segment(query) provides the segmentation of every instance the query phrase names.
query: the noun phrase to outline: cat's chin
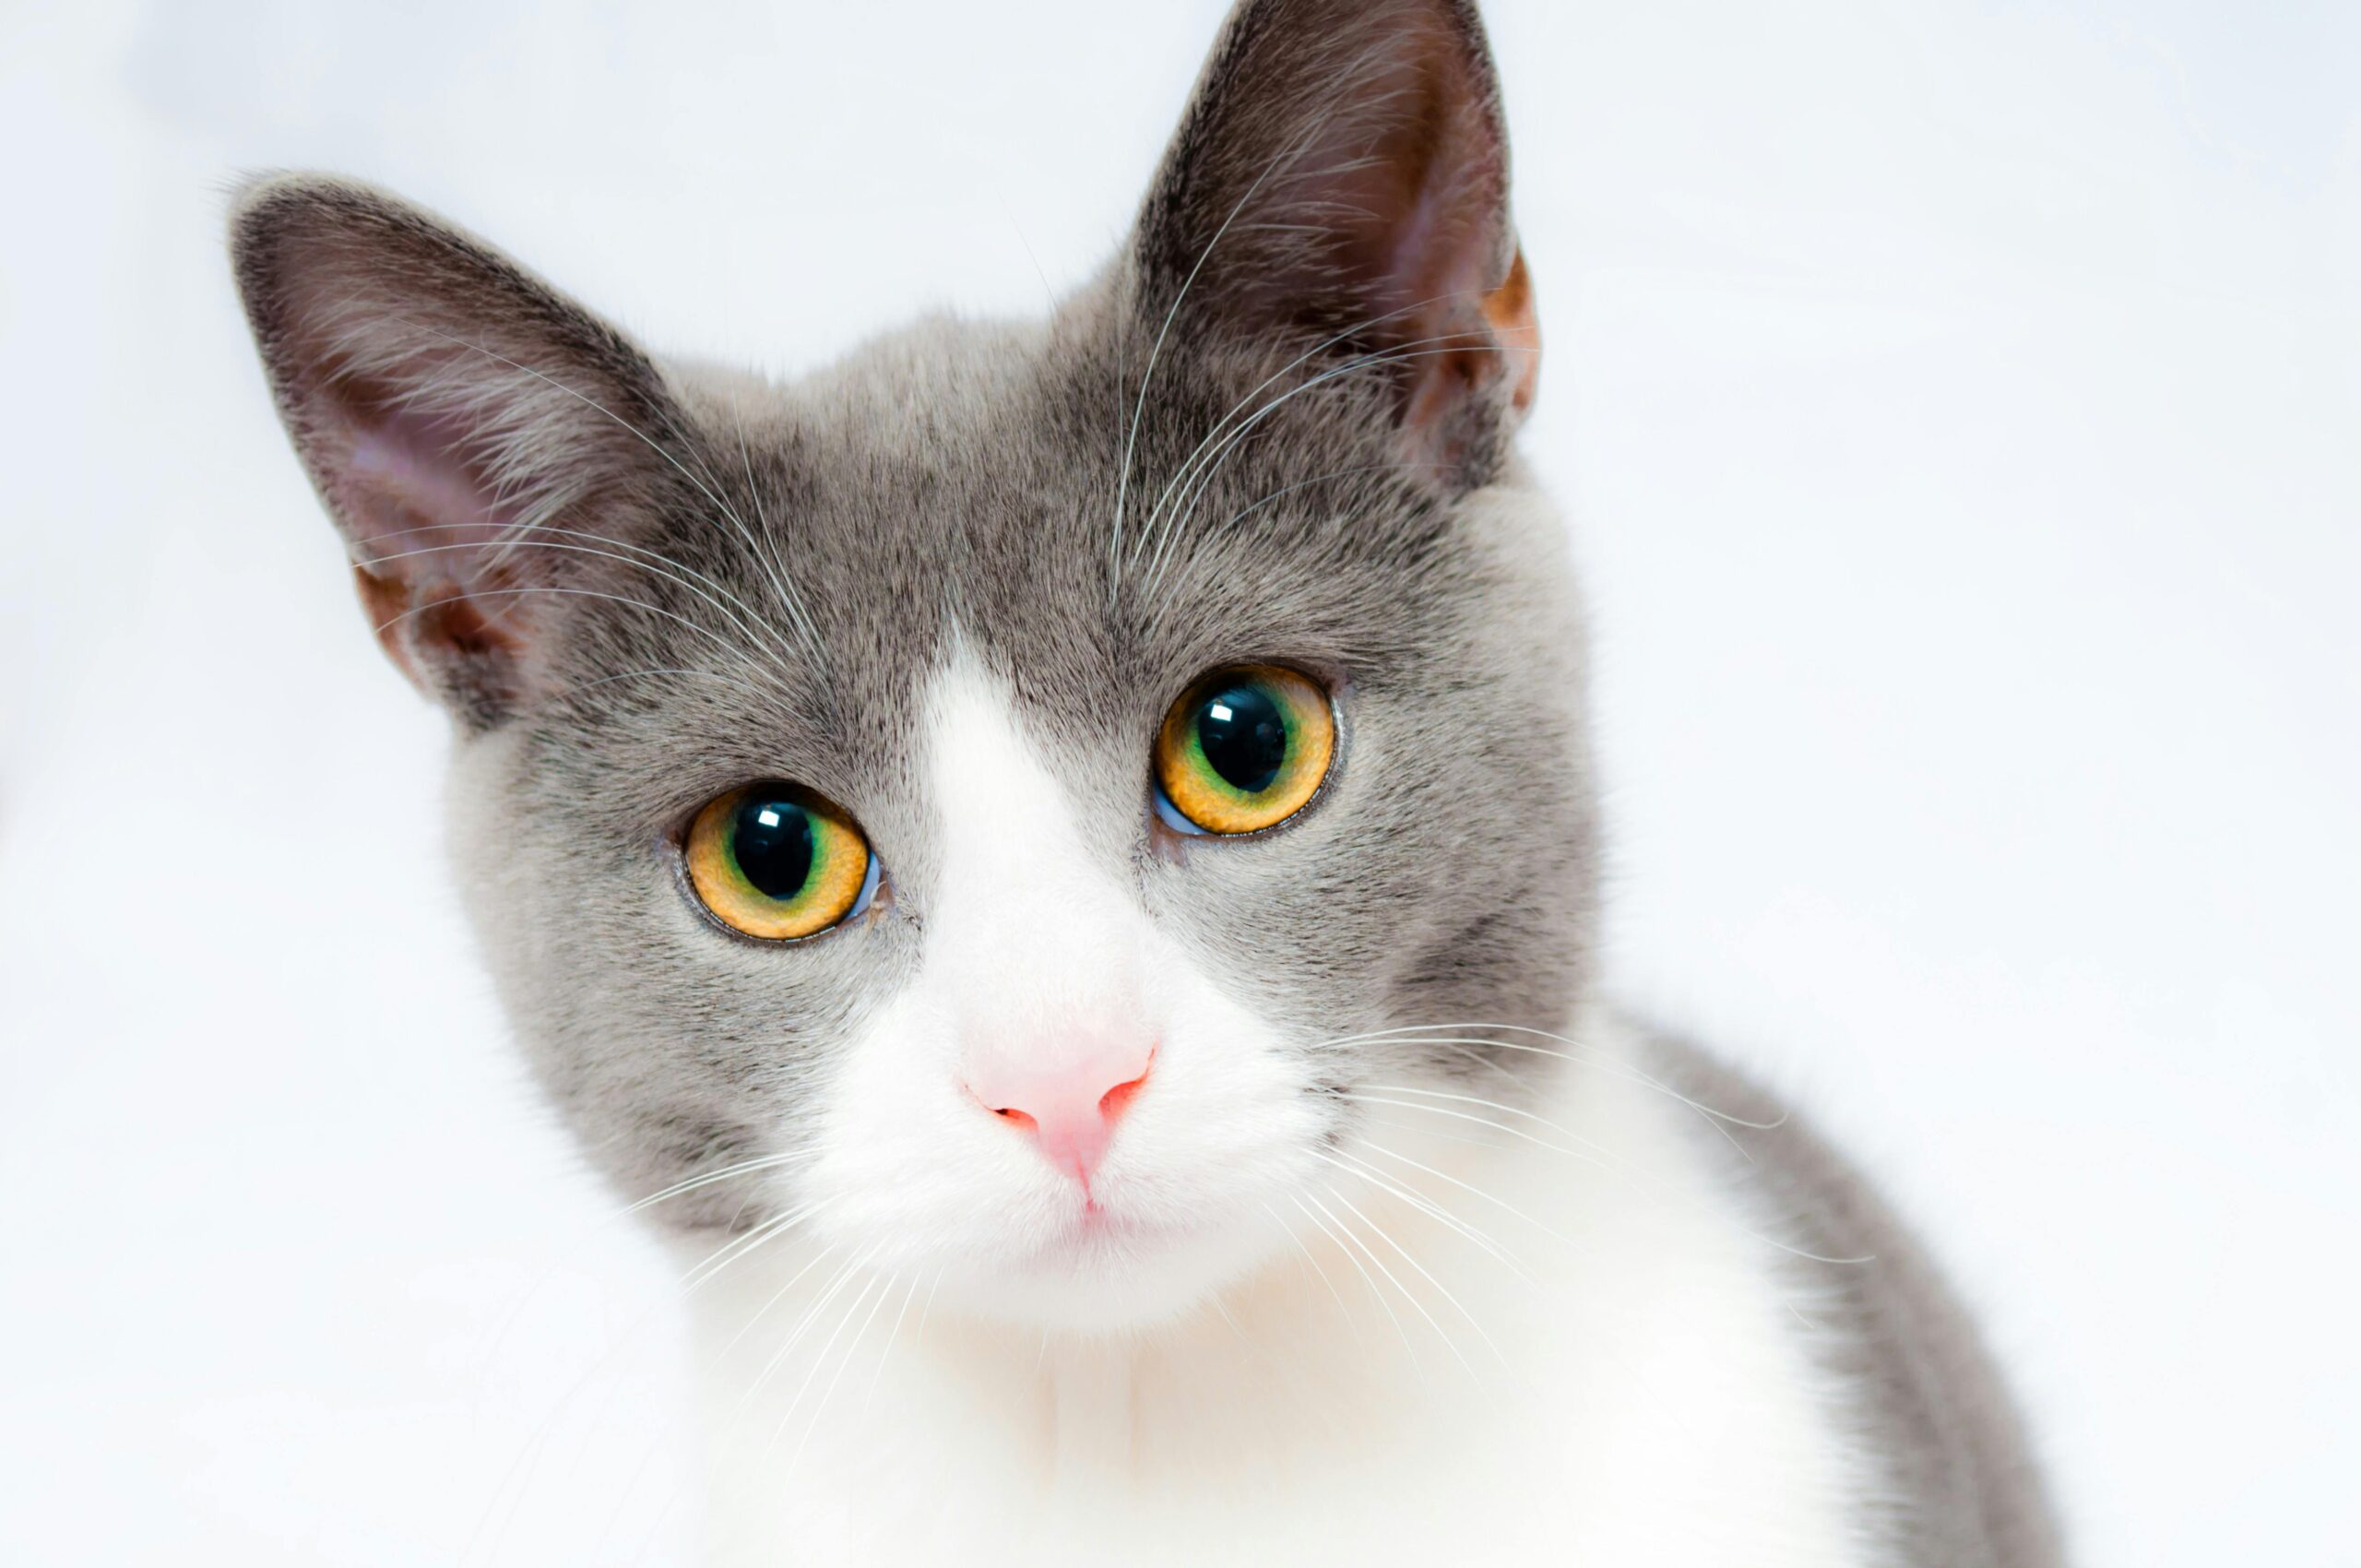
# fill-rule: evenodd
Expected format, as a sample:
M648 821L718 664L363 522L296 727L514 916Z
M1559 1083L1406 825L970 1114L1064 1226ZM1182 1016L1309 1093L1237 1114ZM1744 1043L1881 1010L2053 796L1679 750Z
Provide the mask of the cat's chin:
M1026 1252L979 1266L972 1264L955 1277L963 1306L979 1316L1020 1326L1082 1335L1118 1335L1148 1331L1203 1312L1224 1289L1252 1273L1273 1253L1270 1240L1247 1229L1218 1226L1180 1227L1128 1222L1118 1215L1093 1213L1078 1218L1071 1229Z

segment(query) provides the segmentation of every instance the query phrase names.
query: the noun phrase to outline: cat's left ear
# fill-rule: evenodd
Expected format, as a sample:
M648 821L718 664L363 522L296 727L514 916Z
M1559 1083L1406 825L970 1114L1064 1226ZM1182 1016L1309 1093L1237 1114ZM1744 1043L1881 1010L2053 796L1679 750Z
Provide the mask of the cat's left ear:
M1533 292L1510 215L1507 140L1496 74L1473 0L1242 0L1216 44L1140 219L1133 254L1143 314L1175 338L1250 346L1273 369L1299 359L1305 371L1383 385L1404 465L1446 491L1489 480L1535 395L1540 348Z

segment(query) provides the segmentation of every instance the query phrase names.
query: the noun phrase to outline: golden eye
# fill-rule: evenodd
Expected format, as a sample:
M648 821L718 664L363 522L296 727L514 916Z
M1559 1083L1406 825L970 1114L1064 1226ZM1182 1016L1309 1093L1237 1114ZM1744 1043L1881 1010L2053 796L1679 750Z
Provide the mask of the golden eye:
M1168 712L1157 740L1155 764L1164 800L1193 830L1220 835L1244 834L1275 826L1296 814L1317 793L1330 768L1335 742L1335 719L1325 692L1304 675L1279 666L1225 667L1198 680Z
M753 937L785 941L817 934L864 908L875 885L875 861L863 835L841 811L812 792L789 784L761 783L719 795L700 810L688 833L684 858L692 885L706 908L726 925Z

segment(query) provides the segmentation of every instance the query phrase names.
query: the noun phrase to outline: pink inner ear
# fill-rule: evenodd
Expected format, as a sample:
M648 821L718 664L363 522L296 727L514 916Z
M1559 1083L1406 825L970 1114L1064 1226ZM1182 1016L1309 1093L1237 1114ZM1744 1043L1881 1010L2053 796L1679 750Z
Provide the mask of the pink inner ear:
M446 422L421 415L382 412L355 422L339 482L345 512L363 556L361 564L376 575L413 584L444 581L466 589L480 581L483 554L517 519L478 478L462 455L457 431Z
M1342 78L1319 83L1311 107L1322 120L1289 172L1272 185L1271 199L1284 222L1326 228L1342 246L1314 265L1335 267L1371 314L1409 309L1429 316L1471 307L1477 296L1498 285L1506 250L1505 153L1469 43L1450 22L1417 6L1406 12L1372 18ZM1321 287L1317 275L1293 280L1293 288Z
M482 707L511 704L526 695L532 683L524 658L535 617L526 585L493 550L520 519L516 508L500 501L467 459L457 424L431 416L372 410L350 419L345 460L334 469L338 508L352 533L357 587L378 637L395 661L421 686Z

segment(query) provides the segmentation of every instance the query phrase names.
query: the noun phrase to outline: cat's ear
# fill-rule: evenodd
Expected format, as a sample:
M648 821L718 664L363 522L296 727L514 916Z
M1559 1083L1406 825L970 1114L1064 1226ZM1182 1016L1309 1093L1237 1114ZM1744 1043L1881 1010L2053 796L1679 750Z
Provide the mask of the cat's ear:
M1404 460L1453 490L1488 478L1536 391L1539 342L1532 291L1509 213L1506 136L1496 75L1472 0L1243 0L1216 43L1142 214L1133 259L1150 327L1267 346L1281 364L1309 352L1308 370L1382 379L1393 390Z
M665 482L653 433L679 428L661 377L647 357L619 334L487 247L408 204L354 183L308 176L279 176L249 185L235 201L230 230L235 278L278 406L303 462L348 544L363 606L387 651L411 679L471 723L485 727L530 702L543 685L551 636L609 556L621 554Z

